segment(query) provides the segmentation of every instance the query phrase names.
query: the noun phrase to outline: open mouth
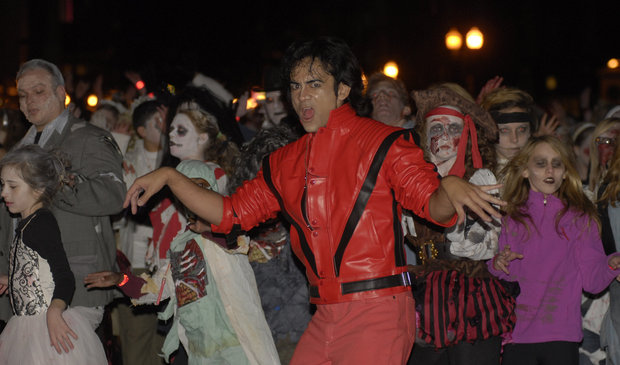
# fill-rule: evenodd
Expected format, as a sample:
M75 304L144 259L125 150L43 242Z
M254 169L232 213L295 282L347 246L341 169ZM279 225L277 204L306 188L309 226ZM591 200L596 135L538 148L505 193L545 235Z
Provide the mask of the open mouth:
M555 183L555 179L553 177L550 177L546 178L542 181L548 184L553 184Z
M302 111L302 118L305 120L309 120L313 118L315 112L314 111L312 108L303 108Z

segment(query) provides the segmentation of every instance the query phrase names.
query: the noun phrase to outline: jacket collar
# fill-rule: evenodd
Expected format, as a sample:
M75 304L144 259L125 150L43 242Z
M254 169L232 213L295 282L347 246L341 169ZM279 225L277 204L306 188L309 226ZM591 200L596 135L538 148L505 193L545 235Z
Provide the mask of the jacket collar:
M546 206L549 207L563 207L564 203L558 198L554 195L546 195L540 192L537 192L531 189L530 188L528 199L528 205L538 207ZM546 199L546 204L545 202Z
M62 113L51 122L46 125L43 130L38 144L41 146L45 146L50 138L54 133L61 134L69 119L69 112L66 108ZM36 132L36 127L32 125L22 140L20 145L33 144L34 142L37 131Z
M331 111L326 128L333 129L338 129L346 126L355 119L356 113L349 103L346 103L341 106Z

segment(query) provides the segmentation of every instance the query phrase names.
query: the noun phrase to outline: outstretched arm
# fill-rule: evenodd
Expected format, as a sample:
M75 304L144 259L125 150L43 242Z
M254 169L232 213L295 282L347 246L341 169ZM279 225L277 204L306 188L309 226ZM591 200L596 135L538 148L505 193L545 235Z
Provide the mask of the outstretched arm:
M222 222L223 208L222 196L215 192L201 187L185 176L174 169L165 166L137 179L129 189L123 205L125 208L131 205L131 210L135 214L138 206L143 206L148 200L153 195L167 185L175 196L191 211L211 224L218 225Z
M466 214L464 208L467 207L474 213L484 220L488 222L492 220L490 216L501 218L501 214L496 209L492 207L491 203L502 206L507 203L487 193L487 191L499 188L502 185L477 186L455 176L445 176L441 181L439 188L430 196L429 211L431 218L439 222L447 222L456 212L458 215L458 224L460 224L465 220Z

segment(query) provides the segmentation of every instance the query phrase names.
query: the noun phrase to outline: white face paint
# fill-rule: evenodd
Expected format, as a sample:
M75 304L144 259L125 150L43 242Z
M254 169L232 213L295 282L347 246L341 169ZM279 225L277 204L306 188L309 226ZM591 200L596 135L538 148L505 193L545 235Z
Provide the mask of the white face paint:
M203 154L206 143L207 137L206 133L199 134L190 119L184 114L177 114L174 118L171 124L171 129L169 134L170 144L170 151L173 156L178 158L181 160L192 160L190 159L200 160L204 159Z
M455 162L458 150L458 147L464 125L463 119L450 115L441 115L437 114L426 118L426 139L427 147L430 153L431 162L437 166L441 176L445 176Z

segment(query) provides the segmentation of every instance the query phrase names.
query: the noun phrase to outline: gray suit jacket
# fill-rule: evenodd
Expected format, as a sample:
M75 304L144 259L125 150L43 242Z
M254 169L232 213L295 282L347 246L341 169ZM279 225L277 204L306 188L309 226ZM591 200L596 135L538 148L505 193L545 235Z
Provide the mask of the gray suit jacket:
M71 162L71 173L75 175L75 183L74 187L64 186L55 197L50 209L58 221L65 250L76 281L76 289L71 305L76 306L104 306L112 300L113 290L85 290L83 279L87 273L115 269L116 243L109 216L119 213L122 209L126 188L122 178L122 155L110 133L82 120L69 116L67 123L61 132L55 130L45 143L44 148L60 150ZM0 262L8 256L8 245L3 241L0 248ZM0 229L0 239L6 242L6 236Z

